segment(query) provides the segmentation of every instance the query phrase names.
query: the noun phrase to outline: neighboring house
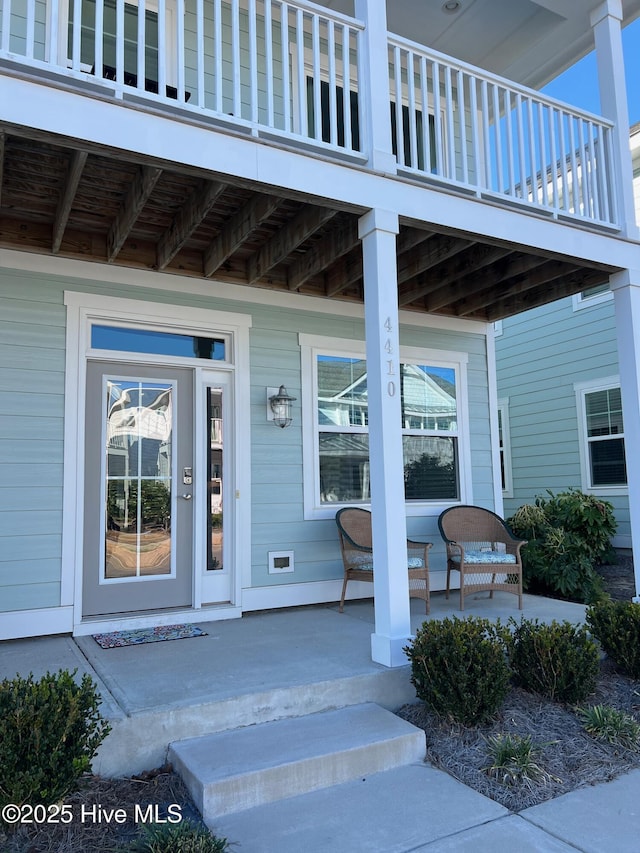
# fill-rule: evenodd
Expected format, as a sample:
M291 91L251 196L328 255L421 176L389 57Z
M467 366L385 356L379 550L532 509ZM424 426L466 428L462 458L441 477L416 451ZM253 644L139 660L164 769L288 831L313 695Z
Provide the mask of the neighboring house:
M334 515L345 504L371 505L374 525L375 661L391 666L407 662L402 650L410 631L405 539L408 534L432 539L433 588L443 584L444 553L436 518L451 503L473 503L501 510L493 321L612 281L622 344L634 364L640 339L640 246L635 228L620 28L640 14L640 0L609 1L463 0L418 4L403 0L333 0L320 5L278 0L2 0L0 36L0 637L13 637L240 617L243 612L339 599L342 571ZM588 114L538 94L541 86L596 45L604 118ZM626 434L640 434L640 391L631 373L623 377ZM270 401L284 384L294 420L286 429L275 428ZM352 595L369 594L370 586L353 584Z
M600 496L612 503L618 527L613 543L617 548L630 549L632 545L627 468L635 459L635 449L626 436L622 405L617 331L613 293L607 284L602 284L544 306L501 321L496 327L496 350L504 505L507 516L549 489L555 492L572 487ZM630 133L636 211L640 219L640 124L635 124Z

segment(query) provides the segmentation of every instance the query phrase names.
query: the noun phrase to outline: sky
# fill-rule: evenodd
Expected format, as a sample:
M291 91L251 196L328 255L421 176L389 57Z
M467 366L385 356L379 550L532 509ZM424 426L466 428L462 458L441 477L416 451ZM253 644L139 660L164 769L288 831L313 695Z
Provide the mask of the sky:
M544 92L569 104L600 114L597 71L595 54L591 53L581 60L545 87ZM625 62L630 126L640 121L640 18L623 29L623 46Z

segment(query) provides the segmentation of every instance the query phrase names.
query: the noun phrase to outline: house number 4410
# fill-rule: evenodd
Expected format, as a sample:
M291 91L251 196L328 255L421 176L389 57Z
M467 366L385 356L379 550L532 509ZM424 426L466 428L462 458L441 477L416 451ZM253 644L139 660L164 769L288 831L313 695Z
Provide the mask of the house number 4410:
M393 357L387 360L387 377L396 377L396 361ZM387 393L389 397L394 397L396 393L396 384L394 379L389 378L387 384ZM394 355L394 349L390 338L387 338L384 345L385 352L389 355ZM388 316L384 324L384 330L388 333L390 333L394 330L390 319Z

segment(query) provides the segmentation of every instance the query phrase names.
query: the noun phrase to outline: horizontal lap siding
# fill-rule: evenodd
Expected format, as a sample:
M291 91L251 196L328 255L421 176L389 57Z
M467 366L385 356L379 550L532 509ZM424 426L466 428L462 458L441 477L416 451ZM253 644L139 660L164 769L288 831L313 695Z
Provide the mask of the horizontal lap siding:
M65 309L63 303L64 289L249 314L253 317L250 333L250 377L252 508L252 582L254 586L341 578L342 570L334 519L308 520L303 519L303 455L301 414L302 380L298 333L344 338L345 346L364 337L363 321L342 316L310 313L206 297L105 284L95 281L4 271L0 273L0 330L7 333L0 338L0 609L5 610L56 606L60 600L64 410ZM483 336L406 326L401 328L401 344L443 351L469 352L470 414L475 502L493 506L485 345ZM266 388L282 384L296 397L293 426L281 431L266 420ZM268 550L295 550L294 574L268 575ZM409 518L409 531L439 541L435 517Z
M574 311L572 299L567 298L503 321L503 334L496 339L499 398L508 398L513 476L513 498L505 498L505 514L510 515L522 504L529 503L549 489L555 492L571 487L581 488L578 415L573 384L617 375L619 371L613 299ZM614 504L620 535L630 536L627 496L603 496Z
M60 602L60 583L64 381L65 317L61 288L50 288L49 282L11 273L0 273L0 611L57 606Z

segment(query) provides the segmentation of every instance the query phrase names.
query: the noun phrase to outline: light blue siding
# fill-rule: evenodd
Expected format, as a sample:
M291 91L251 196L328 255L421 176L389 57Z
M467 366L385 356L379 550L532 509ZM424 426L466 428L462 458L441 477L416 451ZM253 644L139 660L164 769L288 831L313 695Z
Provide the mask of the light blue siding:
M579 425L574 384L614 376L619 372L613 299L574 310L572 298L568 298L503 321L503 334L496 339L498 396L509 400L510 441L513 473L513 498L505 498L505 514L512 514L518 507L550 489L555 492L571 487L582 487L579 447ZM619 536L630 537L628 501L625 495L603 493L603 497L614 505Z
M364 339L363 321L338 315L290 310L166 291L140 290L93 281L8 271L0 273L0 558L0 610L50 607L60 604L65 360L65 325L64 290L70 290L251 314L250 357L251 448L239 448L239 453L250 452L252 481L251 578L254 586L322 581L343 576L334 519L305 520L303 514L303 436L301 412L302 381L299 333L344 338L346 346ZM493 507L493 494L485 340L483 335L406 326L401 328L401 345L448 352L468 352L470 439L474 463L472 474L475 502ZM287 430L277 430L266 419L265 387L283 384L296 399L294 424ZM295 574L268 575L269 550L295 550ZM439 541L435 516L409 518L409 532Z

